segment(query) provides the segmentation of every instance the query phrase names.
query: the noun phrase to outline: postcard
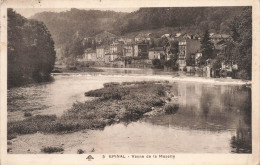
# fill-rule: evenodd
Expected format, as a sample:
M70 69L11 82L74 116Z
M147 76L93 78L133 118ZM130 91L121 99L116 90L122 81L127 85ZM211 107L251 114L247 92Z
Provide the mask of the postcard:
M31 1L7 0L1 2L1 165L46 164L186 164L256 165L260 163L259 140L260 79L259 34L260 2L251 0L243 1L217 1L193 0L133 1L105 0L77 1L45 0Z

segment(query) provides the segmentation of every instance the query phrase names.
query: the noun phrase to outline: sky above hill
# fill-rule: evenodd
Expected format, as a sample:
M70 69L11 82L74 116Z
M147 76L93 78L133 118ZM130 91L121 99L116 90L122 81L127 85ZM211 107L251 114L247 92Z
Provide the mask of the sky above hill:
M68 11L71 9L69 8L18 8L14 9L16 12L27 18L31 17L32 16L37 13L44 12L59 12ZM119 12L127 12L129 13L137 10L140 8L92 8L90 9L84 9L87 10L99 10L104 11L109 10Z

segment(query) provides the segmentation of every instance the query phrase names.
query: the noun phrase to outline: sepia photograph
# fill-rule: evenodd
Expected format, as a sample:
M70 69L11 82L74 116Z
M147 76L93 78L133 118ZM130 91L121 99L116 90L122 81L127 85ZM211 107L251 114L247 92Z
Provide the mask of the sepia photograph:
M244 155L253 153L252 96L253 73L252 68L252 21L252 6L151 7L87 8L76 8L68 6L67 8L26 8L10 7L6 8L7 24L6 87L7 92L6 149L7 155L23 154L28 155L57 155L68 154L85 155L85 161L95 161L95 155L102 155L102 158L145 158L145 154L161 154L157 157L167 159L174 159L176 154L217 154Z

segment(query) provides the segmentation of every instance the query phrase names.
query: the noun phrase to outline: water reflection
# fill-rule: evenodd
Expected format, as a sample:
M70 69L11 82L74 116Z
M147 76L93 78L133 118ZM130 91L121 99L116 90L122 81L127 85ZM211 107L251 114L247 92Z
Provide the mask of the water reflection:
M161 125L167 127L173 127L182 129L193 130L197 130L209 132L224 132L228 131L232 134L232 138L230 138L230 150L233 152L247 153L252 151L251 146L251 89L245 89L241 87L237 86L221 86L200 84L182 83L175 83L172 88L173 92L177 94L178 100L180 107L176 114L155 116L150 118L145 119L145 121L153 124L154 125Z
M251 153L252 151L252 136L251 117L251 91L250 89L249 94L250 92L249 99L245 101L244 107L244 111L242 111L243 115L243 120L239 120L236 130L236 135L232 137L231 142L232 151L230 152L239 153Z
M171 113L145 118L139 122L130 123L129 126L120 124L107 127L100 135L100 141L105 141L104 137L111 135L111 139L118 143L121 142L117 147L130 146L128 141L123 140L126 133L133 139L132 152L138 150L143 151L142 148L136 148L139 144L145 146L151 146L149 150L165 152L218 152L225 153L229 152L240 153L249 153L252 151L251 142L251 89L239 86L217 85L198 83L191 83L177 82L172 84L172 91L174 98L178 104L178 108L174 109ZM87 99L84 95L84 92L102 87L103 83L110 82L136 81L151 80L158 80L158 76L144 76L142 75L156 74L160 75L159 71L131 69L128 70L112 69L102 73L96 73L92 75L65 75L55 76L55 82L39 85L35 85L24 87L14 88L8 91L8 120L19 120L23 119L24 111L33 111L33 114L42 113L59 115L71 107L74 102L79 101L83 102ZM126 76L123 74L138 74L135 76ZM125 151L124 148L115 148L115 150ZM114 73L118 76L109 76ZM98 76L104 74L107 76ZM120 135L117 134L120 129Z

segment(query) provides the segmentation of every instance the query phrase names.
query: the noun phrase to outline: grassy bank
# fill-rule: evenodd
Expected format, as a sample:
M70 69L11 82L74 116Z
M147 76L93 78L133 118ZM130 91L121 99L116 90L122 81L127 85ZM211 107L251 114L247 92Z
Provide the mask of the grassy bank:
M166 82L126 82L121 84L115 83L104 84L105 87L97 90L90 91L85 93L86 96L97 97L96 99L82 103L76 103L59 118L53 115L42 115L32 116L22 121L8 122L8 140L18 134L28 134L37 132L50 133L65 133L77 131L84 129L102 129L106 126L121 121L128 121L126 122L137 120L143 116L146 113L158 107L164 106L166 100L168 100L171 86Z

